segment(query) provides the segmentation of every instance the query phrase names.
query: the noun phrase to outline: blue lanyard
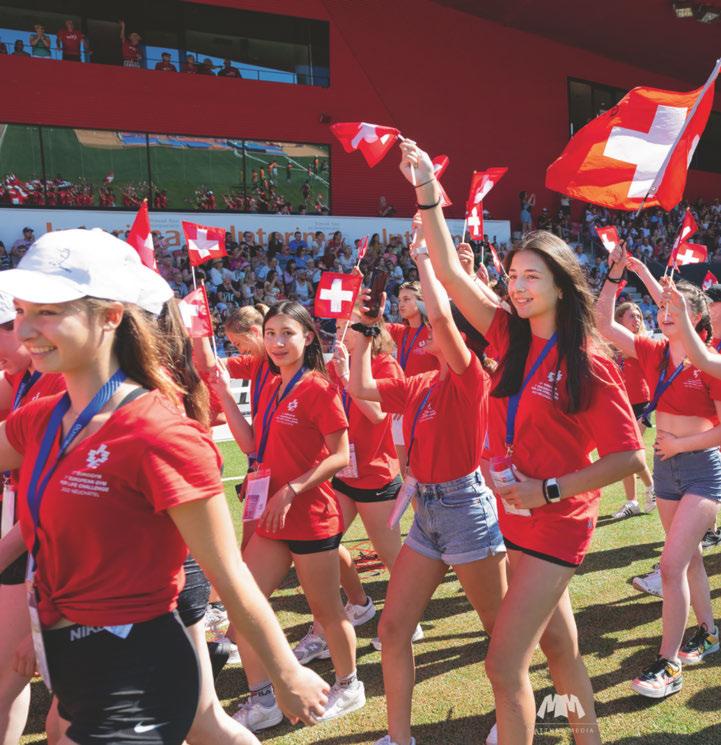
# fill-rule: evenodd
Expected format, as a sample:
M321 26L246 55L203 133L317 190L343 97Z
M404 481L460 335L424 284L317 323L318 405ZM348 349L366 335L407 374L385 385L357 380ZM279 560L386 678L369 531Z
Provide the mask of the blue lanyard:
M408 449L407 461L410 465L410 458L415 440L415 431L420 415L428 403L432 392L436 384L430 386L416 411L412 424Z
M252 399L251 420L254 418L258 405L260 397L271 371L269 366L265 366L265 361L259 368L256 375L254 383ZM265 367L265 372L261 380L261 372L263 371L263 367Z
M266 448L271 424L275 413L281 402L287 397L306 371L306 367L301 367L293 377L283 392L282 396L278 395L282 384L282 380L279 384L273 396L271 396L262 419L262 426L260 444L257 450L256 461L262 464Z
M406 349L406 343L409 333L409 329L405 329L401 342L401 346L399 360L402 369L405 370L408 359L418 337L424 327L422 322Z
M24 374L19 386L13 403L12 410L15 411L20 405L24 398L33 386L40 378L42 374L40 372L36 371L31 374L27 371Z
M664 354L664 366L661 372L651 401L642 412L638 418L640 419L648 416L657 408L660 398L670 386L683 369L684 365L683 359L666 381L666 376L668 372L668 364L670 357L670 345L667 345Z
M46 468L51 449L61 427L63 418L71 406L69 395L65 393L52 412L35 461L27 491L27 501L34 525L34 542L32 554L35 559L39 549L38 529L40 524L40 508L46 487L60 460L77 436L104 407L126 378L126 374L119 368L112 377L103 385L83 411L79 415L62 440L53 462ZM41 478L44 470L46 474Z
M721 352L721 340L720 340L715 347L716 351Z
M529 382L551 350L557 343L557 331L552 336L547 342L532 366L522 383L519 391L508 399L506 438L506 445L508 453L512 452L515 433L515 423L519 405L523 393Z
M345 413L347 418L349 418L350 413L351 399L347 393L347 392L344 388L342 391L342 402Z

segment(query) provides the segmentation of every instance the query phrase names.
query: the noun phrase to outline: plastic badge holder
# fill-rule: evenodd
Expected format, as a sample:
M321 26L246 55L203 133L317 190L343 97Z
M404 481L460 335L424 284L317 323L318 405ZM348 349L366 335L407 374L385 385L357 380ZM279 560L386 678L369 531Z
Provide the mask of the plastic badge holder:
M243 515L243 521L252 521L260 519L267 505L271 474L270 469L262 469L248 474L245 482L246 492L245 503Z
M510 456L495 456L491 458L491 476L496 487L516 482L517 480L514 473L512 459ZM505 513L530 517L532 512L527 509L516 508L501 498Z
M418 490L418 481L408 473L396 497L393 509L388 521L388 525L389 529L394 530L398 527L405 512Z
M3 496L0 523L0 538L2 538L14 527L15 503L16 495L10 479L6 478L3 489Z
M350 442L349 449L349 462L347 466L336 473L336 476L340 478L351 479L357 479L359 476L355 445Z

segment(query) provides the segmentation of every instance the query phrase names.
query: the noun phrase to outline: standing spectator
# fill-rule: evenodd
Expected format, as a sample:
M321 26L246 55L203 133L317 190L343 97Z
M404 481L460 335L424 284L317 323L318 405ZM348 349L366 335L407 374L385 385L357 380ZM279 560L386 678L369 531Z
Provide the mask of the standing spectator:
M197 68L197 73L203 75L214 75L213 71L215 66L210 58L204 58L201 64Z
M140 68L142 66L143 54L140 48L141 37L137 32L132 32L126 37L125 32L126 28L124 20L120 20L120 37L122 45L122 59L124 67Z
M7 55L8 53L7 47L5 43L4 42L0 42L0 55Z
M198 67L194 58L192 54L187 54L185 58L185 62L181 65L181 71L185 73L196 74L198 73Z
M380 196L379 201L378 214L382 217L389 217L393 215L396 211L394 207L387 200L386 196Z
M42 58L51 58L51 41L45 32L44 26L37 23L34 27L35 33L31 34L29 38L29 43L31 47L33 57Z
M292 175L292 164L290 160L290 159L287 160L286 169L286 180L290 182Z
M161 52L161 61L156 64L154 69L158 71L168 71L177 72L176 66L172 63L171 58L171 54L168 52Z
M65 22L65 28L58 31L57 35L58 41L58 47L62 52L62 60L67 61L82 62L81 49L88 50L88 43L81 31L75 29L73 20L67 19Z
M19 39L14 42L14 47L13 56L30 56L24 49L24 42Z
M240 72L238 68L232 66L232 63L230 59L224 59L223 63L223 67L217 72L217 76L231 78L240 78L241 76Z
M18 263L22 257L35 240L33 228L28 227L23 228L23 236L14 242L11 249L11 262L13 267L17 266Z
M531 194L524 190L519 193L520 206L521 210L520 212L521 228L522 235L524 235L532 230L532 210L536 202L535 194L531 193Z

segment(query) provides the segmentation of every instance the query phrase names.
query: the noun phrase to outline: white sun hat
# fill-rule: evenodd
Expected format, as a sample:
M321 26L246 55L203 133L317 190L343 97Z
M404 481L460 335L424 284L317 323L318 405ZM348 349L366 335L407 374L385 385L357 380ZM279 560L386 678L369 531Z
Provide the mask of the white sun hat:
M0 325L13 321L16 316L16 312L13 301L13 297L11 295L4 293L0 293Z
M38 303L59 303L90 297L135 304L158 315L164 303L173 296L172 290L162 277L142 264L137 253L130 245L100 229L72 229L47 232L30 247L15 269L0 272L0 291L24 301Z

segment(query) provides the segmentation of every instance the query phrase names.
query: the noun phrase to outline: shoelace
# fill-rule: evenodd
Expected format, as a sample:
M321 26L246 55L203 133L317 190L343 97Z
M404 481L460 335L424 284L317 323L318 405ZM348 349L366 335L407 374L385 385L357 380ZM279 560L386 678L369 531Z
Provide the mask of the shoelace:
M669 660L659 657L657 660L644 670L641 677L646 678L651 678L656 676L660 673L665 672L667 667L671 664Z
M709 633L705 627L706 626L700 625L685 646L688 649L703 649L705 645L705 641L708 634Z

